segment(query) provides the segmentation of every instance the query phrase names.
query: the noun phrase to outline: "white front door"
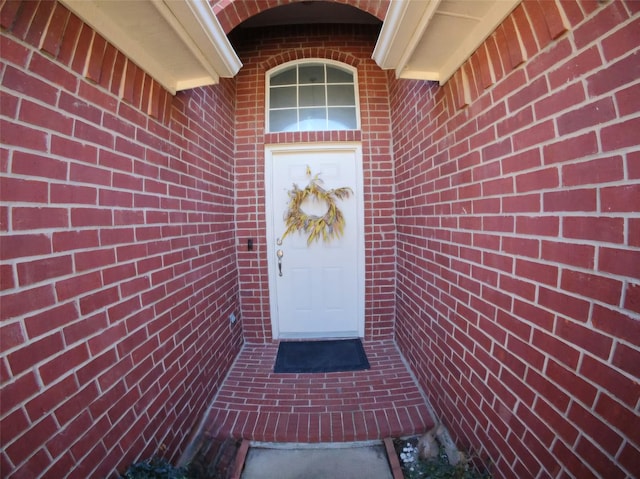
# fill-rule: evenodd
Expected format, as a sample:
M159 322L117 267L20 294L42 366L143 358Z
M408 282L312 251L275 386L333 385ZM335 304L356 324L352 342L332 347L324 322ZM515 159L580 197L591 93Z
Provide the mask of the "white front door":
M360 144L350 144L267 146L265 156L268 265L273 338L364 337L364 244L362 170L362 156ZM307 244L308 234L294 232L282 238L286 229L285 218L290 199L289 194L295 184L302 190L309 184L308 170L320 179L325 190L349 187L353 193L347 198L337 199L335 203L345 217L343 236L326 241L320 240ZM307 199L300 209L304 214L321 216L327 211L327 204Z

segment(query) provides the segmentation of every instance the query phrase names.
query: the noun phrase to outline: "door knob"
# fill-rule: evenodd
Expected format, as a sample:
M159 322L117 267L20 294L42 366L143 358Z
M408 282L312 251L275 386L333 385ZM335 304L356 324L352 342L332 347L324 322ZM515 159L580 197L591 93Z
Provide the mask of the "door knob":
M284 254L283 250L279 249L276 253L278 260L278 266L279 276L283 276L282 271L282 259L284 255Z

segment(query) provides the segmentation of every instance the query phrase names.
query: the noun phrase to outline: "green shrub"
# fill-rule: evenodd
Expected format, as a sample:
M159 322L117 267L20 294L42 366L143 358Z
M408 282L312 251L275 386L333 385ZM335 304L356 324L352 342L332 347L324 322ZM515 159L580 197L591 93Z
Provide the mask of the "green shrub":
M405 441L399 440L394 441L394 445L399 458L405 479L491 479L491 475L487 472L479 471L473 463L472 459L468 456L464 454L461 461L454 465L450 464L447 456L442 446L440 446L439 454L436 458L422 460L418 455L417 442L417 438L413 438Z
M165 460L160 458L153 458L135 463L130 466L122 477L124 479L188 479L186 468L176 467L172 465Z

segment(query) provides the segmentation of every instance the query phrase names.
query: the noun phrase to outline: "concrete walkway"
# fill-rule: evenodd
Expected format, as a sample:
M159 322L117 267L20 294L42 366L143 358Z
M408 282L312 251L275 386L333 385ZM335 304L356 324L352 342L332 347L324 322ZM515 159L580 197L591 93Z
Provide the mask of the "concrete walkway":
M259 446L251 446L246 457L241 479L393 479L384 444L364 444L364 445L352 444L338 447L330 445L275 445L271 447Z

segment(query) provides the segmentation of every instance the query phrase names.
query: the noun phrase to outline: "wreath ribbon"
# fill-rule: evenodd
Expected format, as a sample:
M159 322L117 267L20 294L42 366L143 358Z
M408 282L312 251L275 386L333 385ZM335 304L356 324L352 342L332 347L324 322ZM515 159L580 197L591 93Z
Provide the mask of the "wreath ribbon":
M344 216L335 201L349 198L353 192L351 188L344 187L328 190L324 189L319 174L313 175L308 165L305 173L310 179L308 184L304 189L300 189L297 184L293 183L293 188L288 193L289 199L288 208L284 216L286 228L282 240L291 233L296 232L308 234L306 245L310 245L321 238L325 241L341 237L344 231L345 223ZM324 201L328 206L327 211L321 216L307 214L302 210L302 205L309 198L318 201Z

